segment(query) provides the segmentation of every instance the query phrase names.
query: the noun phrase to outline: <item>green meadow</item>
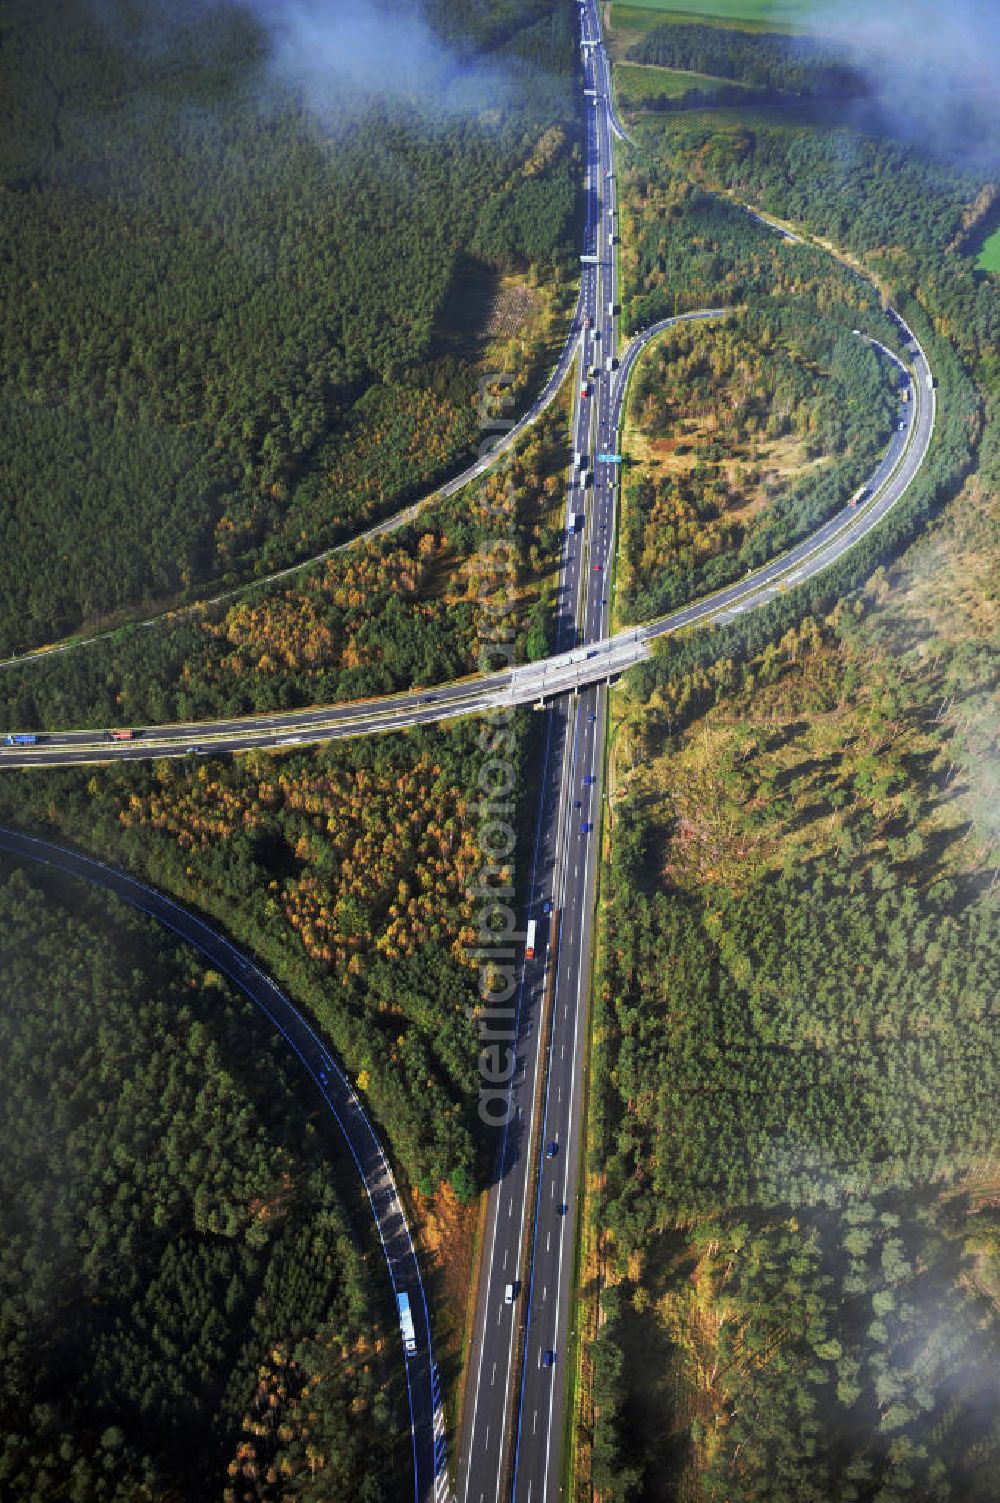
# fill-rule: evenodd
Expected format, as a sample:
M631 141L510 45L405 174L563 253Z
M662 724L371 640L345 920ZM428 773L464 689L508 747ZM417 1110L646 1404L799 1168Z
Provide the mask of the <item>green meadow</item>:
M689 0L681 9L661 0L629 0L628 4L612 4L612 27L644 32L664 22L697 22L735 26L748 31L796 31L810 29L810 18L813 7L805 0Z
M616 66L615 77L620 94L639 107L646 99L659 97L680 98L693 91L706 91L723 87L731 89L742 87L734 81L696 72L645 65L624 63ZM752 96L753 90L746 88L747 96Z
M979 270L994 273L1000 273L1000 228L997 228L984 243L977 258L976 265Z

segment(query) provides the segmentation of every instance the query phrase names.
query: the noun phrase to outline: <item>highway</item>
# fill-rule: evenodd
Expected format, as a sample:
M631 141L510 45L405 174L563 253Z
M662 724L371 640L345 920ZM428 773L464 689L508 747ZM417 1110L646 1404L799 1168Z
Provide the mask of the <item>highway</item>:
M533 703L545 706L540 804L524 917L539 924L536 959L521 961L515 1021L517 1066L510 1087L510 1124L501 1136L489 1207L456 1475L461 1503L539 1503L560 1496L566 1416L591 957L601 815L607 683L648 655L660 635L731 619L827 568L874 529L905 493L923 462L935 428L936 398L927 357L901 319L909 385L897 430L858 507L846 505L812 536L736 583L641 627L611 635L609 574L615 549L617 463L599 456L617 454L629 378L643 349L672 323L726 317L730 310L708 309L660 322L636 337L612 370L617 351L617 226L612 136L623 134L614 115L596 0L586 0L580 10L587 113L587 219L577 317L552 380L503 446L536 417L577 359L573 462L567 478L567 523L559 574L555 655L539 663L368 701L199 723L143 727L121 741L94 729L39 733L33 744L0 744L0 767L44 767L293 747ZM308 1025L270 981L192 914L118 873L98 879L190 939L266 1011L290 1041L337 1115L365 1181L395 1287L419 1292L417 1352L405 1360L415 1438L416 1496L421 1500L447 1493L427 1311L409 1232L386 1159L347 1082ZM495 460L496 450L451 484L456 489ZM110 872L87 858L62 852L62 859ZM0 849L28 838L0 832Z
M536 959L524 961L517 1007L518 1067L510 1088L511 1125L501 1141L497 1179L491 1189L458 1464L461 1503L529 1502L558 1495L566 1398L580 1163L583 1069L588 1031L590 938L595 903L607 688L602 682L583 682L578 693L556 698L547 714L536 839L524 918L537 922ZM586 297L573 425L574 457L567 480L567 523L559 590L558 645L571 644L561 657L575 670L607 633L610 607L608 573L614 549L616 467L598 461L598 454L611 450L615 380L607 361L616 354L616 223L607 80L595 4L591 0L581 13L587 112L587 228L584 278ZM503 689L508 702L520 702L520 669L514 669Z
M436 502L453 496L494 467L499 460L542 415L556 396L572 365L577 352L586 290L582 277L576 307L556 363L545 385L524 413L502 434L482 446L479 457L454 477L412 503L344 541L301 561L187 605L180 605L128 625L126 629L141 630L154 628L168 620L216 606L289 579L316 567L331 558L376 537L390 534L415 520L421 512ZM88 647L113 638L122 627L117 626L88 634L78 634L52 644L18 653L0 660L0 671L45 661L53 656ZM497 405L502 405L503 394L500 390Z
M741 581L639 628L606 637L606 612L599 599L588 602L587 646L572 643L548 659L501 672L374 699L252 716L136 728L130 740L114 741L105 730L87 729L22 732L36 739L29 745L0 743L0 768L101 764L139 758L193 756L312 744L348 736L379 733L507 705L526 704L616 676L648 655L654 638L693 626L728 621L741 612L768 603L778 589L788 588L823 571L869 534L904 496L923 463L933 435L937 408L932 373L923 348L896 314L910 364L899 368L910 377L909 401L899 407L904 430L896 433L866 489L868 497L855 510L846 504L817 532ZM610 383L606 375L596 379L598 401L577 402L577 409L600 405L598 452L611 452L617 443L628 376L643 348L671 323L720 317L728 310L712 309L681 315L654 325L632 341ZM595 481L595 498L607 500L616 468L596 463L594 451L586 452ZM579 342L581 369L592 368L595 347L611 348L606 338ZM612 276L609 266L584 268L583 295L594 300L598 271ZM613 528L614 510L605 504L597 527ZM570 481L577 496L582 491L578 476ZM611 395L606 405L600 397L610 385Z
M511 1497L518 1503L539 1503L559 1496L563 1462L564 1419L571 1373L571 1330L576 1296L574 1267L584 1120L583 1089L589 1032L591 942L596 905L608 685L598 681L581 687L567 702L568 731L555 837L553 908L559 919L557 942L549 953L551 1006L548 1023L547 1064L530 1239L532 1254L526 1285L524 1352L519 1389ZM600 458L617 451L615 397L625 386L613 369L618 356L618 218L612 141L613 117L610 72L602 42L597 0L581 6L581 36L587 81L594 90L599 280L590 372L594 371L589 444L592 480L585 535L576 541L583 557L577 640L585 658L608 633L616 518L615 494L621 468Z
M413 1448L413 1494L416 1503L445 1503L448 1493L443 1417L438 1373L432 1354L429 1314L413 1241L390 1165L359 1099L331 1052L294 1004L256 963L195 913L168 896L117 869L70 849L0 826L0 851L17 859L44 865L110 892L159 923L197 950L265 1015L299 1059L312 1084L342 1132L367 1195L394 1296L407 1293L416 1333L416 1352L407 1354L399 1337L407 1385Z

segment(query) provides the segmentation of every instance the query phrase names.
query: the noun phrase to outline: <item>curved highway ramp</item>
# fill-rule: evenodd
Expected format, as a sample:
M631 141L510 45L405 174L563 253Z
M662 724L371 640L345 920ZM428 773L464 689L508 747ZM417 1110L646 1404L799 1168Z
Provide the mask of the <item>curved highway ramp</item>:
M414 1245L390 1165L359 1099L334 1057L302 1014L276 984L256 963L195 913L159 891L117 869L68 848L0 826L0 850L19 859L42 864L106 890L146 914L196 949L266 1016L295 1053L341 1129L368 1198L395 1299L405 1295L413 1325L413 1340L402 1340L412 1433L415 1503L444 1503L449 1496L439 1375L432 1354L429 1313Z

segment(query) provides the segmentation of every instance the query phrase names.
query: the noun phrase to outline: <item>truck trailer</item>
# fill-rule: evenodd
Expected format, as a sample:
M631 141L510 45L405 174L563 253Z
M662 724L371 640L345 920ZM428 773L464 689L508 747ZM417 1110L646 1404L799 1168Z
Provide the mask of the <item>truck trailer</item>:
M407 1356L415 1355L417 1350L415 1331L407 1292L397 1294L397 1302L399 1317L399 1323L405 1352Z

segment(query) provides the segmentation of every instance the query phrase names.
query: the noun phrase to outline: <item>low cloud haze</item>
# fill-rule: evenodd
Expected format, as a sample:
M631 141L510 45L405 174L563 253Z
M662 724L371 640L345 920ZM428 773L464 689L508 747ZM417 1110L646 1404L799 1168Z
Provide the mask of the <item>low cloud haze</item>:
M411 6L390 10L369 0L322 0L308 4L301 0L251 0L251 8L273 40L272 69L281 80L304 90L311 106L335 109L345 88L352 93L374 93L389 98L408 99L445 88L458 70L457 63L435 37L421 15Z
M809 28L840 43L853 66L864 75L883 126L893 134L977 171L1000 168L1000 7L995 0L892 0L875 5L855 0L816 0L809 19ZM871 118L858 120L861 125L876 123Z
M376 0L248 0L248 7L269 35L273 49L269 65L273 81L300 94L309 109L329 123L356 101L375 98L385 102L413 105L430 112L482 112L495 108L511 96L511 81L498 66L458 57L437 36L416 4L381 4Z
M358 109L374 103L417 109L431 117L459 114L481 115L524 102L525 69L454 48L435 31L420 0L179 0L169 8L148 0L129 7L120 0L88 0L91 13L104 38L141 60L160 61L168 55L222 64L227 58L217 50L228 34L225 28L200 28L202 20L225 19L239 31L241 17L261 32L262 102L270 92L278 97L291 93L328 129L346 123Z

